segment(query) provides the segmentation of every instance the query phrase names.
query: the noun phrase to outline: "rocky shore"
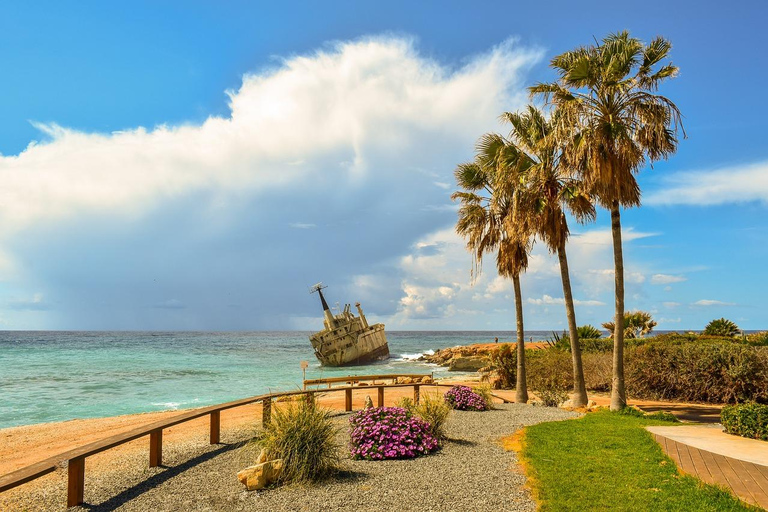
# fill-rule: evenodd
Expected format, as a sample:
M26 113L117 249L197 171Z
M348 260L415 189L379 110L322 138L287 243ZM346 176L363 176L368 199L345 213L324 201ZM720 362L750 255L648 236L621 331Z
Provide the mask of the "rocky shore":
M499 347L499 344L491 343L493 344L479 344L464 346L451 347L439 350L430 355L426 354L422 356L419 360L449 368L449 371L474 372L480 370L489 366L490 362L489 356L491 352Z
M449 371L474 372L486 370L490 370L490 354L505 343L500 342L498 343L474 344L470 345L451 347L439 350L430 355L426 354L419 358L420 361L436 364L444 367L448 367ZM536 349L545 347L546 343L530 342L525 344L526 349ZM516 343L507 343L514 348Z

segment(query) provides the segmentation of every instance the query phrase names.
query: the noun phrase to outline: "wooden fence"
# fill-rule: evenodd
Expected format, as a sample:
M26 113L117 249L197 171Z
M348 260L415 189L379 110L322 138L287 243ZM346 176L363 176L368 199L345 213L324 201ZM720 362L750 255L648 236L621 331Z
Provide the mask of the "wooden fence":
M220 411L261 402L262 406L262 424L268 424L271 419L272 402L284 397L341 392L345 392L345 411L352 411L352 391L377 388L377 406L382 407L384 403L384 388L413 387L413 400L419 402L421 386L434 387L450 387L450 384L428 383L419 382L406 384L378 384L363 386L345 386L331 387L321 390L304 390L270 393L184 412L166 419L155 422L85 445L73 449L9 473L0 477L0 493L8 490L52 472L66 464L68 473L67 500L67 507L81 505L84 501L85 462L88 457L142 437L149 436L149 467L156 467L162 465L163 430L178 424L209 415L210 444L219 444L221 424ZM416 374L400 374L381 376L362 376L327 379L322 383L335 379L336 382L347 382L404 377L416 378ZM418 375L418 377L432 377L429 375ZM503 397L495 397L507 402Z

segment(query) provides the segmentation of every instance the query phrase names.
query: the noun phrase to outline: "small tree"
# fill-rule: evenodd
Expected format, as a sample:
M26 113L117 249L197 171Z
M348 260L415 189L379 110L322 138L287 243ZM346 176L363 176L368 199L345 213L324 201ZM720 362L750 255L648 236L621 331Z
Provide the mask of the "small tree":
M595 327L588 324L577 328L577 334L579 339L599 339L603 336L601 331Z
M719 319L715 319L709 322L704 329L703 334L708 335L734 337L738 335L741 331L735 323L725 318L721 318Z
M623 325L624 337L630 339L641 338L650 333L657 324L652 318L650 313L642 311L637 311L633 312L624 312ZM613 334L615 327L614 322L606 322L601 325Z

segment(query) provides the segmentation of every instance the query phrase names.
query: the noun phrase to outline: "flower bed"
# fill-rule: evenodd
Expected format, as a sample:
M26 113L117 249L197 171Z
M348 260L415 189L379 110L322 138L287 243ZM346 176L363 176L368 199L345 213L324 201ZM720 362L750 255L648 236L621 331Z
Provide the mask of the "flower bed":
M438 441L430 432L430 425L426 422L413 416L405 409L397 407L366 408L350 417L351 454L356 459L376 460L413 458L430 452L438 448Z
M482 397L476 393L473 392L470 387L457 385L448 390L444 395L445 401L449 403L453 409L473 411L483 411L488 410L488 405Z

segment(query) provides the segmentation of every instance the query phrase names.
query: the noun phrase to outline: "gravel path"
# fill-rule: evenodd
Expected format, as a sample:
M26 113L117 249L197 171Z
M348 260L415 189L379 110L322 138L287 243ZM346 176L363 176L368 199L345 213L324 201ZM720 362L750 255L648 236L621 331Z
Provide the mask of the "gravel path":
M234 475L248 464L249 451L241 448L250 433L246 430L228 432L221 440L230 445L207 447L203 437L164 447L164 468L146 468L146 456L125 457L112 462L113 467L89 474L86 466L86 507L73 510L170 511L247 511L258 510L281 511L359 510L374 511L534 511L535 506L528 491L523 488L525 478L515 467L516 455L502 449L497 440L527 425L576 417L575 413L539 406L504 404L496 410L484 413L454 411L447 425L448 440L442 450L428 456L410 460L382 461L356 461L345 458L341 475L325 483L313 486L290 486L258 492L246 492ZM14 498L15 504L24 504L19 510L64 510L64 472L59 470L54 478ZM341 426L346 426L348 415L339 413L337 420ZM345 447L349 441L345 427L340 435Z

